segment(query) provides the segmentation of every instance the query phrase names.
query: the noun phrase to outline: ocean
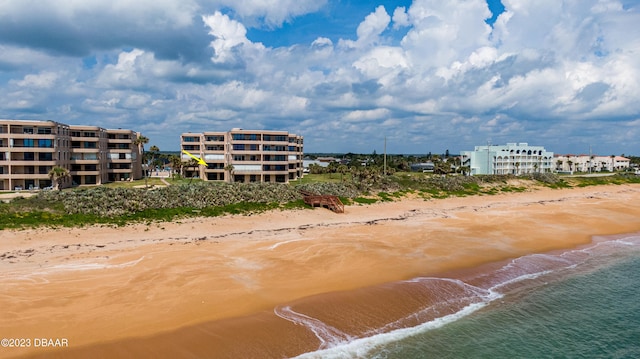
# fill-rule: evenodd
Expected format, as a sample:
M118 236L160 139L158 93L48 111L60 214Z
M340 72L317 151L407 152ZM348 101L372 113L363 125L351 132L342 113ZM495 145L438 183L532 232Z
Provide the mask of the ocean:
M174 358L178 357L340 359L491 358L640 358L640 233L608 237L594 237L592 243L576 248L533 254L433 276L416 278L348 291L324 293L276 306L250 316L202 323L149 337L134 338L69 349L63 357L141 357ZM42 352L43 357L56 356L57 352Z
M275 310L280 317L308 327L322 343L319 350L300 355L296 358L573 358L640 358L640 233L610 237L596 237L592 244L575 249L530 255L490 266L475 273L458 273L454 277L420 278L404 282L401 286L421 285L423 291L431 292L429 303L413 314L401 317L364 335L350 337L339 330L289 307Z

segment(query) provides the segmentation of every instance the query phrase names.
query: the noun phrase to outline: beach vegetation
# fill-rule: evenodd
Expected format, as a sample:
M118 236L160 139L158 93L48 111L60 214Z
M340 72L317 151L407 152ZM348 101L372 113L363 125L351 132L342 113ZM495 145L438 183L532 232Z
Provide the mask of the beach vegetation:
M357 197L353 199L354 202L360 204L372 204L378 202L378 200L377 198L365 197Z
M336 195L345 205L366 204L396 200L412 196L427 200L444 198L529 191L538 188L567 188L611 184L640 183L640 177L633 174L618 174L607 176L570 177L547 173L536 173L518 176L500 175L464 176L456 173L446 174L421 173L396 171L385 176L379 170L362 167L329 179L328 174L313 175L289 184L208 182L178 175L173 178L167 178L168 186L156 177L137 181L123 181L102 186L67 189L60 191L42 191L29 198L18 197L7 203L0 203L0 229L44 226L55 227L72 227L93 224L118 226L133 222L146 223L178 221L182 218L200 216L218 216L226 214L247 214L269 210L312 208L304 203L301 191L325 195Z

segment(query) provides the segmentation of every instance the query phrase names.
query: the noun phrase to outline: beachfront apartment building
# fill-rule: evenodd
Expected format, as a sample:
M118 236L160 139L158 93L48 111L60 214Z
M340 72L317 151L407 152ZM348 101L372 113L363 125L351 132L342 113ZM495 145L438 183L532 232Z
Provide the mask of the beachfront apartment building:
M538 173L551 172L555 169L554 153L547 151L541 146L531 146L527 143L508 143L505 145L497 145L475 146L474 151L461 151L462 165L470 168L470 175L485 174L510 174L517 175L531 173Z
M573 173L574 172L602 172L606 171L610 172L627 170L630 166L630 159L620 156L613 155L609 156L589 155L585 154L577 155L567 154L565 155L556 155L554 159L556 170L559 172Z
M303 177L303 137L283 131L247 130L235 128L227 132L182 133L181 138L181 149L205 161L208 166L186 166L185 171L185 177L198 177L208 181L243 182L272 182L285 183ZM182 157L183 162L189 162L192 158L183 152Z
M60 186L67 187L73 185L98 185L108 182L142 178L140 148L134 143L139 134L131 130L115 129L106 129L96 126L69 125L53 121L19 120L0 119L0 190L35 189L48 187L53 184L47 173L56 165L70 171L70 179Z

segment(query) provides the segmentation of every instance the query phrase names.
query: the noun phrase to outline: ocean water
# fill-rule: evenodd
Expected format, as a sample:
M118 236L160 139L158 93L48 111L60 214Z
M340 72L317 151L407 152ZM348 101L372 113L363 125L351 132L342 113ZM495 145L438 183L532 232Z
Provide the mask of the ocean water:
M397 328L384 327L366 335L345 339L313 323L317 336L324 345L318 351L302 354L299 358L575 358L640 358L640 233L606 238L595 238L593 244L578 249L531 255L503 263L479 274L464 275L459 278L417 278L412 282L438 289L437 293L444 293L414 316L422 319L414 325L408 326L407 317L396 322ZM298 316L302 315L286 308Z

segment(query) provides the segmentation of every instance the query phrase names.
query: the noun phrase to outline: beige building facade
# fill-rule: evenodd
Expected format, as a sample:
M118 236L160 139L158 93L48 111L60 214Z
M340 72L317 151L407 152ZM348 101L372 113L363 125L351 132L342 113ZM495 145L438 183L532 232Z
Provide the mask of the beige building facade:
M69 125L52 121L8 120L0 120L0 190L15 190L44 188L52 185L48 173L55 166L63 167L70 171L71 178L61 187L68 187L72 185L98 185L108 182L142 178L141 148L134 144L139 134L130 130L110 130L95 126L83 126Z
M243 182L272 182L285 183L303 177L303 137L283 131L272 131L233 129L227 132L184 133L181 136L181 149L205 161L208 166L185 167L185 177L198 177L208 181ZM183 162L189 162L192 158L183 152L182 157Z
M557 172L586 172L610 172L627 170L630 166L630 159L625 157L612 155L610 156L588 155L587 154L575 155L568 154L566 155L559 155L555 156L555 164Z

